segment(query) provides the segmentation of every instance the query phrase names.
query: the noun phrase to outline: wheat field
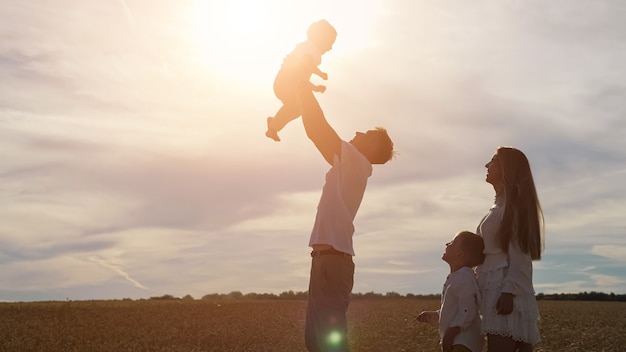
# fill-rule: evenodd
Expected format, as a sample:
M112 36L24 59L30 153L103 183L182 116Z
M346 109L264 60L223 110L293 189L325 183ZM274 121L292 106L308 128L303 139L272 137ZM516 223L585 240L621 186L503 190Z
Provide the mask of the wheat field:
M208 301L204 300L123 300L119 301L93 301L0 303L0 351L118 352L125 351L166 351L171 352L234 351L305 351L303 337L306 302L302 300L237 301L233 300ZM542 320L540 326L543 340L534 351L551 352L583 351L588 352L626 352L626 302L540 301ZM417 322L414 318L420 311L437 309L438 300L392 299L353 300L348 311L350 344L352 352L367 351L439 351L436 326Z

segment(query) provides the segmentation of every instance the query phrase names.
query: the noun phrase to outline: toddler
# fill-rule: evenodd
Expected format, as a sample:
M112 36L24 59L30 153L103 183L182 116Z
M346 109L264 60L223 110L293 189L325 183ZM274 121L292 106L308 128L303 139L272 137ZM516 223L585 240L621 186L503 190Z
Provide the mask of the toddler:
M332 48L337 35L336 29L325 20L320 20L310 25L307 31L307 40L298 44L295 48L285 59L275 79L273 88L276 96L283 104L274 117L268 117L266 136L276 141L280 141L278 133L287 123L302 115L298 95L298 87L306 83L313 91L323 93L327 87L320 85L314 85L309 81L312 73L327 81L327 74L321 71L318 66L321 62L321 56Z

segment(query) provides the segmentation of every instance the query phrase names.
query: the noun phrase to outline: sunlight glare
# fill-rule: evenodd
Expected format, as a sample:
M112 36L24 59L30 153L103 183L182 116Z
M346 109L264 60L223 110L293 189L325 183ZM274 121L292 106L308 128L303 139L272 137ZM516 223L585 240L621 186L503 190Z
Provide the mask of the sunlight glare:
M271 81L285 56L300 42L306 39L306 30L309 24L320 19L327 19L338 30L338 37L331 55L348 55L363 48L376 45L375 39L376 23L385 13L381 0L350 1L338 3L332 0L321 0L315 3L289 2L282 0L193 0L189 9L190 27L190 40L196 60L202 66L215 74L232 79L240 79L250 82ZM358 16L354 15L358 8Z
M198 61L216 74L238 78L249 78L258 70L264 70L260 66L266 50L271 49L267 47L275 35L275 28L272 24L276 16L268 2L249 0L226 0L210 1L196 0L190 9L191 23L193 34L191 39L195 48Z

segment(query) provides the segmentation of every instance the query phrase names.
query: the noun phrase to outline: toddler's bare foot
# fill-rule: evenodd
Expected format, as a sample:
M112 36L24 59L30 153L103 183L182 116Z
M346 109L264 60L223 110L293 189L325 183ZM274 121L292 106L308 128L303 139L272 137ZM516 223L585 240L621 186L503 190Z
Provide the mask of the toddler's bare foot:
M278 142L280 139L277 133L277 131L269 127L273 119L272 117L268 117L267 120L268 129L267 130L265 134L268 137Z

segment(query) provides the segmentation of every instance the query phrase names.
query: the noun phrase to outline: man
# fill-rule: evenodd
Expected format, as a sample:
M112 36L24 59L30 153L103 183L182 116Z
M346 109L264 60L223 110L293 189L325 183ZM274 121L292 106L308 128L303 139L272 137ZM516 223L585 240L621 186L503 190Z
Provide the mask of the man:
M332 166L326 175L326 180L318 206L314 227L311 234L309 245L313 249L305 330L305 343L309 351L348 351L346 314L353 285L354 265L352 258L355 254L352 241L354 230L353 222L362 199L367 183L367 178L372 174L372 164L384 164L393 157L393 143L383 128L377 128L364 133L358 132L350 142L343 141L328 123L316 99L310 89L301 89L300 94L302 109L302 119L306 133L325 159Z

